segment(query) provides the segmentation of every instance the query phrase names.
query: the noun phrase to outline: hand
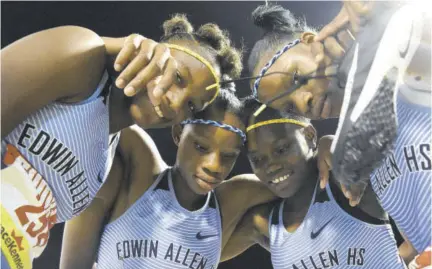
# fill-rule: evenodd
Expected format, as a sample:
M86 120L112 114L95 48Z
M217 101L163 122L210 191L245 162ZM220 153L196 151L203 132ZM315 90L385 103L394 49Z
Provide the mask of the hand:
M319 173L320 189L324 189L327 184L329 179L329 175L332 168L332 164L331 159L332 156L330 151L331 145L333 141L334 136L332 135L328 135L320 138L318 148L318 167Z
M325 57L330 57L334 63L341 60L347 50L352 44L361 26L365 24L370 16L374 7L374 1L344 1L344 4L339 14L314 37L315 42L312 47L312 52L315 56L317 62L323 62Z
M365 24L368 19L371 15L374 8L376 4L375 1L353 1L345 0L342 8L338 15L328 24L323 28L315 38L315 41L320 42L331 36L335 35L342 30L346 28L350 29L351 34L355 35L359 30L361 26Z
M124 45L117 57L114 63L114 70L121 72L116 81L117 88L124 88L125 95L129 96L133 96L144 89L147 89L146 84L158 76L158 82L156 86L152 88L152 94L149 94L150 100L154 106L159 105L161 99L164 94L170 87L173 83L177 72L177 61L171 56L169 48L165 44L159 43L136 34L133 34L126 38Z
M320 187L323 190L328 183L329 179L329 175L332 168L332 155L330 151L331 145L333 141L334 135L327 135L329 136L324 136L320 139L318 149L318 164ZM362 182L369 182L367 181L359 181L359 183L349 185L345 185L341 184L341 189L345 197L349 200L349 204L354 207L354 206L358 205L360 201L367 186L368 185Z

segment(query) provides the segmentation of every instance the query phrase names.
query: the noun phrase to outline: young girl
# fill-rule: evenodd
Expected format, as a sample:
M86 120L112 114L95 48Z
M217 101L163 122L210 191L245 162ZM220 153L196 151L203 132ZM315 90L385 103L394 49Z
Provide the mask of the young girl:
M275 194L281 198L279 202L258 206L248 211L237 227L224 250L223 259L232 258L257 242L270 251L274 269L325 268L405 268L404 262L400 258L394 237L386 215L380 206L370 188L366 190L362 203L357 208L350 207L343 195L338 184L332 178L323 191L319 187L318 172L316 156L316 132L307 119L299 116L282 117L278 111L267 108L256 118L251 116L247 130L248 157L255 175ZM251 99L249 106L250 112L258 108L261 104Z
M127 98L109 82L105 61L106 53L111 56L119 52L124 40L102 38L87 29L69 26L56 28L36 33L19 40L2 50L2 101L2 157L2 230L5 240L2 244L2 256L3 264L9 263L13 268L31 268L32 259L39 256L47 244L50 228L56 223L65 221L79 214L89 205L104 182L110 168L119 139L119 131L136 121L141 127L148 128L162 127L181 121L193 112L200 111L210 104L218 94L220 77L225 74L235 78L241 71L240 56L216 24L206 24L195 32L189 22L182 16L176 16L164 23L163 46L153 41L141 40L140 48L132 51L136 56L124 70L116 84L137 89L143 86L133 82L147 80L147 93L142 91L133 98ZM156 96L155 84L161 88L162 79L167 86L167 80L158 75L166 64L175 79L164 96ZM119 57L123 65L131 51L130 41ZM154 55L148 64L147 55ZM171 72L174 59L176 68ZM166 54L169 47L172 57Z

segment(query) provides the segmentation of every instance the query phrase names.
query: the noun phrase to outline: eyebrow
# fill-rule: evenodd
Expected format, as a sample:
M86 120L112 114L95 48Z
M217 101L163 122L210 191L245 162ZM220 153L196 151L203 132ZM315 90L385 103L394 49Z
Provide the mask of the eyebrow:
M191 74L188 66L186 65L184 65L185 72L187 76L187 78L192 84L193 82L193 78Z

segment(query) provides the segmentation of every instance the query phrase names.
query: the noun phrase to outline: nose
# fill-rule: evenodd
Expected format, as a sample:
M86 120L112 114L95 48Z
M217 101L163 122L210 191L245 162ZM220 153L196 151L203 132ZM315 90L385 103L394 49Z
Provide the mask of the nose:
M275 175L283 168L282 165L276 163L272 161L271 162L266 168L266 171L267 175L271 176Z
M171 108L173 110L177 113L181 112L182 109L187 107L187 101L189 96L188 95L186 90L175 87L171 87L166 93L165 95L168 101L168 104Z
M312 107L312 103L313 97L312 93L304 91L300 91L293 96L296 107L297 110L300 114L305 115L311 111Z
M203 167L203 171L210 176L219 179L222 172L221 158L219 153L215 152L211 152L205 157Z

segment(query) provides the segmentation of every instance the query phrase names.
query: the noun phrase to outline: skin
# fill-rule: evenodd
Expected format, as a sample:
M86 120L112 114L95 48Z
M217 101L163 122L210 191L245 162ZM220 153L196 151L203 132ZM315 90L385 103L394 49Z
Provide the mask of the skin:
M307 84L303 85L293 92L273 102L270 107L283 112L292 112L303 115L312 119L318 119L338 116L340 112L342 97L339 93L328 90L329 78L315 79L308 80ZM331 61L328 57L323 61L315 59L314 51L315 47L310 43L313 38L313 33L304 33L301 37L301 42L288 50L274 63L266 73L267 74L275 71L280 72L296 73L298 75L308 75L320 68L321 71L316 73L316 75L321 75L334 73L331 67ZM258 97L260 101L264 103L268 101L273 97L284 92L290 87L297 82L292 75L277 74L262 78L258 90ZM265 65L282 46L276 47L262 56L253 71L253 76L257 76ZM251 81L252 88L254 81Z
M270 124L248 132L248 156L254 172L263 184L267 185L278 197L285 199L283 221L288 232L294 232L301 224L309 208L315 187L317 183L318 172L316 154L316 130L310 125L304 128L294 124ZM237 256L251 246L257 243L269 250L269 222L268 217L274 204L270 203L255 207L246 213L238 225L224 250L222 259L226 260ZM375 197L371 188L367 188L364 197L359 206L362 210L373 217L382 219L386 217ZM287 174L291 175L283 181L275 184L273 180Z
M242 141L238 135L229 131L216 127L204 125L188 125L183 128L179 125L175 125L172 132L174 141L178 146L177 158L173 170L173 184L177 199L180 205L189 210L196 210L202 206L209 191L215 189L221 211L223 232L222 237L222 248L226 245L230 236L241 218L249 208L268 201L274 199L274 195L252 175L245 175L237 176L227 181L222 182L230 173L242 146ZM107 181L92 204L82 214L66 223L63 242L60 268L91 268L94 262L105 218L111 222L120 217L151 185L157 177L161 173L168 167L162 159L153 141L143 130L133 127L124 130L121 137L118 153L115 158L113 166ZM238 117L230 113L219 113L214 119L237 127L244 130L244 126ZM81 230L85 223L86 230ZM86 245L85 249L78 247Z
M145 89L154 89L157 81L159 82L156 93L164 90L165 95L154 94L153 90L141 91L132 101L132 106L126 97L114 90L112 95L117 95L110 103L110 132L113 133L133 124L134 119L141 127L148 128L165 127L186 118L192 110L201 110L214 94L214 90L208 91L203 91L204 86L214 83L214 79L209 70L193 57L180 51L174 51L168 57L158 51L164 51L165 46L152 41L156 46L141 46L139 51L129 51L129 54L120 52L129 48L122 46L127 38L102 38L95 33L85 28L73 26L64 26L41 31L25 37L2 49L2 96L1 111L3 119L1 133L3 138L8 134L29 115L52 102L75 103L86 99L93 93L105 69L112 69L113 63L109 59L119 55L116 61L123 61L127 65L131 53L138 55L143 54L142 50L147 48L147 54L152 56L150 63L146 57L136 57L131 63L147 68L130 70L126 68L120 76L138 80L145 84ZM153 62L159 62L161 57L168 60L175 59L175 67L164 71ZM160 118L154 110L153 105L159 105L165 118ZM197 48L193 45L176 42L193 50ZM212 62L208 55L201 51L203 57ZM151 42L147 39L141 42ZM196 74L192 80L191 74ZM161 66L166 66L164 61Z
M296 72L300 74L307 74L320 68L324 69L323 73L327 75L335 72L334 68L326 68L339 61L353 42L353 38L373 14L373 9L378 5L373 1L344 1L343 6L339 14L320 31L316 36L310 33L304 33L301 38L301 43L284 53L267 72L275 71L286 72ZM283 112L289 110L312 119L321 119L339 116L342 103L343 92L328 88L328 80L317 80L313 79L292 93L271 104L270 107ZM273 97L284 92L293 85L292 76L282 75L274 75L263 78L258 89L258 98L264 103ZM408 75L421 77L426 83L430 82L431 66L429 61L423 61L430 56L430 49L419 49L414 56L407 70ZM425 20L422 42L424 48L431 48L431 30L430 15L425 13ZM257 76L262 68L282 46L273 49L261 57L253 71L253 75Z
M114 87L110 94L109 111L109 133L115 133L137 122L141 128L159 128L169 126L188 117L192 111L204 109L204 104L212 98L216 91L203 91L207 85L214 83L214 78L209 69L195 58L181 51L174 51L167 56L163 46L153 41L154 46L146 46L150 41L146 39L141 41L140 51L134 50L124 53L125 38L102 38L95 33L85 28L73 26L64 26L41 31L25 37L2 49L1 55L2 67L1 71L2 85L1 111L2 117L1 134L4 138L30 115L53 102L72 104L85 100L93 94L105 70L112 70L113 58L117 57L116 64L124 58L129 59L130 53L137 56L129 63L142 68L132 70L126 67L120 76L126 77L134 82L137 77L139 82L133 84L138 89L143 82L147 81L146 90L129 99L119 90ZM194 45L179 41L175 43L196 51L213 63L211 57ZM165 117L159 117L153 106L157 104ZM160 82L156 87L165 94L157 96L155 89L156 82ZM142 49L147 49L148 58L138 56L144 53ZM175 69L172 63L175 59ZM130 62L124 61L125 66ZM87 225L82 224L81 229Z

